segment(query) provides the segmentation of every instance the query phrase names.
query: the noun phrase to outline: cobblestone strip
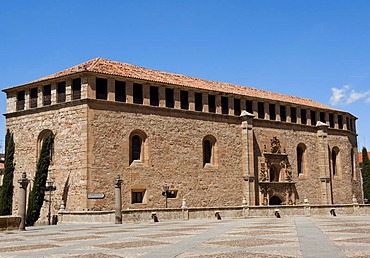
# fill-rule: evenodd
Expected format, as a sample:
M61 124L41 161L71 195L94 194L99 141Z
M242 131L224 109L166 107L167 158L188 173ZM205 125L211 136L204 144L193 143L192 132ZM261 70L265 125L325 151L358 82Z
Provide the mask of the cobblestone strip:
M322 233L320 229L308 218L296 218L295 221L300 246L302 254L304 258L332 257L341 258L347 257L341 252L339 248L332 243L326 235Z

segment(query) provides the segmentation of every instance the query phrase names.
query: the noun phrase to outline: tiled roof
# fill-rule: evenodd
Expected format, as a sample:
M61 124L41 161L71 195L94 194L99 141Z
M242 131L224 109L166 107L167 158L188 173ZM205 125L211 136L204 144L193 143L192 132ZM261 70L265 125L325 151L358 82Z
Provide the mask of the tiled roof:
M313 107L334 110L334 109L330 107L309 99L275 93L253 88L226 83L207 80L183 75L145 68L130 64L100 58L96 58L62 71L39 79L29 83L39 82L86 71L99 73L119 76L150 81L154 82L171 84L193 88L204 90L217 91L227 93L272 100Z

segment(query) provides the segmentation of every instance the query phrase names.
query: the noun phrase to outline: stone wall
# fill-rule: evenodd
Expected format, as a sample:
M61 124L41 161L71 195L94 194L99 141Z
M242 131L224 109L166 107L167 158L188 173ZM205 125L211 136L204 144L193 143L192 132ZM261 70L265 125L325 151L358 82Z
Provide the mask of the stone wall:
M109 105L105 102L94 101L90 106L90 118L89 129L91 133L89 140L90 186L89 191L105 193L106 197L104 200L90 200L90 207L96 209L112 209L114 197L112 189L114 176L119 174L123 180L122 190L123 196L123 208L157 208L165 206L165 199L162 195L162 186L167 183L171 189L178 190L177 198L168 200L168 207L177 208L181 207L182 198L186 198L188 206L197 207L209 207L220 205L232 206L241 204L243 196L243 176L241 168L241 127L239 118L232 118L220 115L204 114L196 114L188 111L160 110L151 107L114 103ZM129 164L129 139L130 133L135 130L140 130L147 135L147 161L137 166ZM202 141L208 134L216 138L216 153L217 165L209 167L203 167ZM142 204L131 204L131 189L146 189L146 201Z
M86 197L87 181L86 173L87 159L87 146L86 142L87 134L86 130L87 126L87 105L77 101L76 102L62 105L56 110L46 107L37 109L34 113L25 111L21 116L11 116L7 117L7 128L14 133L15 151L15 163L14 186L15 191L13 199L13 210L17 211L18 193L17 180L21 178L21 173L26 172L28 178L31 179L28 189L28 194L33 185L33 179L36 171L37 159L38 155L37 150L37 145L39 134L46 129L50 130L55 134L54 149L54 156L49 169L49 176L56 187L56 191L52 193L52 203L53 215L59 209L63 195L67 196L66 201L67 208L74 210L82 210L87 209ZM45 220L47 213L47 203L45 203L41 213L41 220ZM45 199L49 194L47 191Z

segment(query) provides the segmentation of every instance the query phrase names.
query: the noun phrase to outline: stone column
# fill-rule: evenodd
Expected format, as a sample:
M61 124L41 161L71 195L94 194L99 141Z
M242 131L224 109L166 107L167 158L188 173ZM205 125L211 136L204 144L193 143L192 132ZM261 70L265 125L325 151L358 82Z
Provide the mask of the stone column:
M26 176L26 173L24 172L23 171L21 179L17 180L20 185L18 205L18 214L21 218L21 222L19 228L19 230L25 230L25 224L26 206L26 199L27 187L29 183L29 181Z
M232 97L228 97L228 110L229 108L228 113L230 115L234 115L235 110L234 109L234 98Z
M180 98L180 89L176 88L174 88L174 108L176 109L180 109L181 105Z
M107 100L114 101L115 101L115 80L113 79L108 79L107 82Z
M121 191L121 187L123 180L121 180L119 175L116 175L118 176L114 179L115 189L115 224L122 224L122 200Z
M195 93L191 91L189 91L188 94L189 110L194 111L195 111Z
M218 114L222 114L221 98L221 96L219 95L215 95L216 112Z
M159 107L165 107L166 105L165 100L166 98L165 93L165 89L167 88L163 87L159 87L158 92L159 90Z
M143 105L150 105L150 85L146 83L144 83L143 85L142 83L143 95Z
M243 111L241 115L242 121L242 157L243 177L246 184L245 195L247 199L247 205L251 206L252 205L256 205L255 188L254 164L253 135L253 121L254 115L245 111Z
M129 81L126 81L126 102L129 103L133 103L133 82Z

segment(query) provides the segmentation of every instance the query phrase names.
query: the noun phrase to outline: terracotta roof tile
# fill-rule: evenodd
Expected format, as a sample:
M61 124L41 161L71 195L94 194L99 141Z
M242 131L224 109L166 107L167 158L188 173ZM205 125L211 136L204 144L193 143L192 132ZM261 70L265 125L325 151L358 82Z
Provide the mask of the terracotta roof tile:
M154 82L171 84L204 90L219 91L227 93L272 100L313 107L325 109L335 110L335 109L310 99L303 98L276 93L266 91L249 87L241 86L228 83L219 82L208 80L177 74L150 69L130 64L100 58L96 58L62 71L39 79L29 83L39 82L86 71L125 77L150 81Z

